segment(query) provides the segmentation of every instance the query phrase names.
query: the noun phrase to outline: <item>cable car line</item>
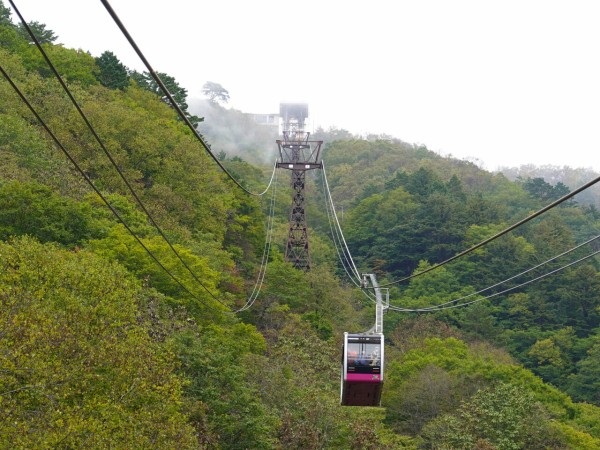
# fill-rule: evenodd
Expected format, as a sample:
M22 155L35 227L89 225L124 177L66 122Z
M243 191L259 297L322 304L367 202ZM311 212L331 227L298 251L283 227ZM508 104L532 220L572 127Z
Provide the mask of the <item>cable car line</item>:
M271 243L273 224L275 193L275 188L271 200L270 215L267 227L267 241L263 255L258 277L252 292L244 307L234 311L228 311L215 308L207 303L192 292L168 269L161 262L143 242L129 226L114 207L110 203L89 177L48 126L22 92L16 85L1 65L0 71L4 77L33 114L40 124L73 165L79 173L106 205L114 215L125 228L164 272L186 292L193 298L201 303L211 310L225 314L233 314L250 308L258 296L264 280ZM212 298L226 308L231 309L217 298L212 292L205 288ZM272 178L276 181L275 172Z
M545 212L570 198L600 181L600 176L543 208L517 223L471 248L461 253L456 255L448 260L405 278L394 282L380 285L381 288L404 281L429 272L457 258L465 255L497 238ZM456 305L458 302L499 286L553 261L586 245L599 238L599 235L560 254L507 279L463 297L456 299L437 305L421 308L414 309L395 306L390 306L390 309L397 311L410 312L421 312L442 310L444 306L453 304L452 308L459 306L466 306L474 302L470 302ZM324 188L329 199L328 212L330 207L335 214L335 208L327 180L323 162ZM339 221L337 221L337 226L335 230L335 234L339 233L342 237L347 253L342 250L345 259L353 260L344 238ZM333 240L341 262L348 276L354 281L347 269L340 255L340 251L332 230ZM363 288L362 291L371 301L375 302L374 296ZM529 283L526 283L513 288L524 286ZM477 301L492 297L488 296ZM595 255L593 254L583 259ZM501 293L507 292L507 289Z
M356 286L360 286L362 280L353 260L342 231L336 212L329 186L325 169L324 161L322 161L323 183L323 188L326 199L326 209L333 241L341 263L349 277ZM351 266L351 270L358 281L355 280L346 267L342 258L341 253L349 266Z
M341 403L347 405L378 406L383 379L383 335L381 326L378 332L371 334L350 335L345 332L342 377L342 390ZM214 155L207 144L170 94L160 78L154 71L106 0L100 0L144 63L152 77L170 101L172 106L207 152L228 177L240 188L250 195L261 196L265 194L276 179L276 166L268 186L261 194L252 193L236 180ZM547 277L599 254L600 250L523 283L485 297L462 303L458 302L500 285L558 258L586 244L581 245L515 276L473 294L438 305L421 308L404 308L396 306L388 307L394 311L409 312L430 312L463 307L501 295ZM1 66L0 67L3 75L26 104L34 115L80 173L123 225L163 270L187 292L211 310L225 312L211 306L195 295L170 272L143 243L139 237L133 232L55 136ZM452 257L425 270L378 287L373 278L373 287L376 293L378 307L381 307L380 289L420 276L468 254L526 223L576 195L599 181L599 177L566 195L493 236ZM14 4L13 0L9 0L19 17L92 133L105 152L144 211L166 241L195 279L218 303L227 308L195 275L179 255L149 214L141 201L116 164L46 55L38 41ZM336 213L324 168L323 166L327 206L327 212L334 243L338 256L351 280L360 276L349 250ZM233 313L246 310L253 305L261 289L266 271L272 238L275 191L275 186L272 195L267 224L266 240L258 276L253 290L244 306ZM349 351L353 348L367 347L368 344L372 350L369 367L357 357L350 357ZM381 349L380 359L376 364L375 349Z
M185 261L165 234L146 207L131 184L125 176L90 122L88 118L60 75L29 26L15 6L15 11L19 16L23 25L27 30L48 65L66 93L82 119L109 160L120 176L129 191L145 214L172 251L198 284L205 290L217 301L225 306L204 284Z
M143 242L130 227L97 187L56 136L51 130L19 88L0 64L0 71L16 93L26 105L41 125L46 131L55 143L62 151L84 179L101 199L119 221L138 243L166 274L194 299L205 305L208 309L225 314L234 314L250 308L260 293L265 276L271 243L273 224L275 193L275 187L273 190L271 202L269 219L267 225L267 234L265 247L258 276L251 294L245 305L238 310L233 310L229 311L213 307L200 298L189 289L167 268L161 262L157 257ZM203 286L210 296L228 310L231 308L218 299L210 290ZM276 173L274 169L272 180L276 182Z
M342 267L350 280L355 286L360 287L360 282L353 277L358 277L358 275L349 273L353 269L348 269L349 262L348 257L344 251L342 247L338 229L334 227L332 214L333 216L334 212L332 210L333 206L326 200L326 209L332 240ZM326 189L324 185L324 191ZM345 258L346 264L344 261Z
M323 189L326 199L326 210L328 214L328 218L333 242L340 261L344 270L353 284L360 289L363 294L372 302L376 304L376 293L371 294L365 287L361 276L357 269L343 234L339 221L335 212L336 210L327 179L323 160ZM356 281L346 265L352 265L352 270L357 279ZM335 227L332 218L335 217ZM346 263L343 262L345 258Z
M427 269L388 283L381 285L383 287L398 284L429 272L470 253L515 229L524 224L573 197L584 190L592 186L600 181L600 176L553 202L503 230L479 243L451 257L446 260L434 265Z
M467 295L463 297L440 304L421 309L430 309L434 310L449 304L456 303L460 301L497 287L503 284L513 280L534 270L541 267L586 245L600 238L600 235L598 235L568 250L545 261L534 266L511 277L492 285L473 293Z
M440 305L438 306L447 305L439 308L435 306L432 306L424 308L405 308L394 306L390 306L389 309L402 312L426 312L441 311L447 309L452 309L466 306L501 295L516 289L540 280L556 273L572 266L580 263L596 255L600 254L600 249L592 253L572 262L532 279L499 292L494 293L488 296L473 300L469 302L451 305L448 304L453 303L476 294L470 294L466 296ZM497 284L502 284L502 282Z
M323 189L326 199L326 210L328 215L328 219L333 242L339 259L345 272L352 283L372 302L376 304L376 295L369 292L363 285L362 279L354 263L352 256L344 238L340 223L335 213L335 207L326 177L326 174L323 165L323 171L324 175L323 182ZM354 269L348 269L347 265L351 265ZM355 272L353 277L349 270ZM332 219L335 214L335 224Z
M343 249L345 249L348 259L352 266L353 272L360 282L361 277L359 272L356 267L349 249L343 234L341 227L335 208L331 194L327 177L324 161L322 161L322 169L324 182L325 182L327 197L331 206L331 210L336 226L336 230L339 230L339 235L343 244Z
M267 268L271 245L274 219L274 212L276 195L277 181L277 176L275 176L271 198L269 213L267 220L265 245L263 249L263 253L259 270L259 273L252 292L244 305L240 308L232 312L234 313L238 313L246 310L252 307L260 292L262 287Z
M194 279L213 299L227 308L231 308L224 303L213 293L207 288L180 255L145 206L125 176L97 133L75 98L50 59L39 43L36 37L14 4L9 0L36 45L52 71L90 131L124 182L128 189L159 234L166 242L170 248ZM266 267L263 253L263 260L259 271L259 275L255 284L249 300L247 300L245 307L239 310L231 311L233 313L249 308L248 303L253 304L260 291ZM272 186L276 171L276 162L273 169L267 188L261 195L262 195ZM266 255L267 259L270 248L270 241ZM229 313L230 311L223 311Z
M148 71L154 80L167 97L173 107L177 112L180 118L182 119L205 150L227 176L232 181L241 189L248 194L254 196L262 196L269 190L270 184L262 193L254 193L246 188L229 172L212 152L209 146L179 106L160 78L156 73L129 33L120 19L107 0L100 0L105 8L114 21L146 67Z
M341 264L348 277L353 284L359 288L360 284L355 278L354 279L355 275L350 273L350 269L348 269L347 264L343 263L345 258L347 263L347 256L344 252L339 241L339 237L337 234L337 230L334 229L332 221L332 213L329 207L327 207L326 210L328 217L329 224L332 237L332 241L336 250L336 254L337 254Z
M384 339L381 329L372 336L367 334L351 335L345 332L342 377L342 391L341 402L346 405L375 406L379 404L381 387L383 382L383 363ZM244 306L230 313L245 311L253 305L260 292L266 271L272 238L276 177L276 164L269 183L264 192L257 194L250 192L235 179L212 153L208 146L177 104L160 79L143 56L106 0L102 2L145 64L154 79L169 99L172 105L212 158L235 184L250 195L261 196L267 192L274 180L275 182L270 203L265 244L258 276L253 289ZM14 4L13 0L9 0L20 19L82 118L140 206L166 242L193 277L212 298L226 308L229 308L215 296L199 279L179 254L155 221L104 145L29 27ZM496 293L464 303L457 302L503 284L544 265L600 237L591 240L508 279L473 294L438 305L412 309L390 306L391 310L405 312L430 312L463 307L501 295L547 277L599 254L600 250L525 282ZM163 270L188 293L211 310L225 312L211 306L195 295L165 267L126 223L56 137L1 66L2 74L55 142L79 172L122 224ZM424 274L471 252L515 229L600 181L600 176L593 181L566 195L542 209L478 244L428 269L404 278L378 287L373 282L375 290L399 283ZM333 241L341 261L344 256L352 274L344 264L342 265L353 282L355 277L361 278L349 250L338 219L323 164L324 186L326 192L327 210ZM360 361L359 356L350 358L349 349L368 347L372 349L369 364ZM379 348L380 356L377 362L374 355ZM377 290L378 306L382 303ZM370 386L376 387L371 391Z
M466 306L479 301L496 296L526 285L534 281L538 280L563 269L583 261L597 254L598 252L593 253L576 261L551 272L522 284L492 295L470 302L456 305L458 302L482 293L522 276L578 249L600 238L600 234L590 239L543 262L536 265L519 273L499 282L462 297L439 304L421 308L407 308L395 305L390 305L389 309L402 312L419 312L438 311L450 308L444 308L445 306L455 304L451 308ZM374 299L368 295L372 302Z
M135 233L124 220L97 187L62 144L56 136L50 129L43 119L39 115L35 109L1 65L0 66L0 71L13 89L26 105L41 125L46 131L55 143L63 152L74 166L79 173L106 205L126 229L135 239L155 262L159 265L161 269L193 298L201 303L211 310L222 313L225 311L215 308L207 303L188 289L178 278L169 271Z

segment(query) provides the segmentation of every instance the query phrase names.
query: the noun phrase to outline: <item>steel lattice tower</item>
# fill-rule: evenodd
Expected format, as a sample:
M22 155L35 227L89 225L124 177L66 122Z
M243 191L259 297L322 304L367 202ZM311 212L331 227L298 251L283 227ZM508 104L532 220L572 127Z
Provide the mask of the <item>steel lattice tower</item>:
M320 153L322 141L309 141L310 133L304 131L304 123L308 115L308 106L304 104L294 104L286 103L280 105L280 115L282 119L283 139L276 141L279 147L280 161L276 167L291 170L292 206L289 218L289 230L285 256L286 261L291 262L295 268L306 271L310 270L311 266L305 207L305 190L306 172L309 170L322 168Z

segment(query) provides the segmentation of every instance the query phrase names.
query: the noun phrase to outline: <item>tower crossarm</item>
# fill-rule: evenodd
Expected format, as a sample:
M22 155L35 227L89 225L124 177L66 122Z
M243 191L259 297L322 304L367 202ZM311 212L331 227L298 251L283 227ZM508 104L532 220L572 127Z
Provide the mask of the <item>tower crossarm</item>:
M279 156L280 162L277 163L277 167L292 170L303 170L322 169L321 152L321 148L323 141L293 140L284 139L276 141L279 148Z

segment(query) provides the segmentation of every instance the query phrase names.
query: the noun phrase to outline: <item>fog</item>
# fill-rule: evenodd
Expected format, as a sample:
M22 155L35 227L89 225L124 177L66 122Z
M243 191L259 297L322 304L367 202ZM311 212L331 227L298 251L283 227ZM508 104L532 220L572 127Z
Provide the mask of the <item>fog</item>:
M410 143L423 144L440 154L469 159L488 169L526 164L600 168L600 159L591 157L600 150L600 133L595 132L600 119L600 61L596 56L600 33L600 2L589 0L576 1L508 0L501 2L425 0L421 1L383 0L368 4L353 0L306 1L294 3L271 0L202 2L149 0L144 2L112 0L111 4L153 67L174 77L189 93L191 102L202 98L201 87L207 80L219 83L231 93L230 108L249 113L276 113L280 102L301 102L310 104L309 129L337 127L358 134L389 134ZM95 56L110 49L131 69L145 70L99 1L44 0L17 0L17 5L27 19L46 23L66 46L85 49Z

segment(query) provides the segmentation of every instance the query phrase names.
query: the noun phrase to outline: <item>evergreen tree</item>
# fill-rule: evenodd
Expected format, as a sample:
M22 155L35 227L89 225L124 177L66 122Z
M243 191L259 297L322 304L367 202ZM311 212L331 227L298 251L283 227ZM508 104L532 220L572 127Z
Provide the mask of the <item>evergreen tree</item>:
M125 89L129 84L129 77L127 68L123 65L113 53L109 51L105 51L101 56L95 59L100 71L98 75L98 80L105 86L112 89Z
M159 72L156 73L169 93L182 110L187 110L188 106L187 101L187 90L179 85L175 78L165 73ZM160 97L162 101L170 105L170 102L167 95L149 72L141 72L133 71L130 76L137 82L139 86L149 91L154 93Z
M39 43L42 44L46 44L55 42L58 37L52 30L47 29L45 24L35 21L28 23L29 27ZM32 44L34 41L26 28L21 22L17 28L21 36Z
M187 90L178 84L175 78L165 73L158 72L156 73L171 96L176 103L193 125L196 126L204 119L193 115L188 112L187 95ZM162 101L172 106L170 101L167 95L149 72L140 73L134 70L130 75L133 80L136 81L139 86L149 91L154 93L160 97Z

